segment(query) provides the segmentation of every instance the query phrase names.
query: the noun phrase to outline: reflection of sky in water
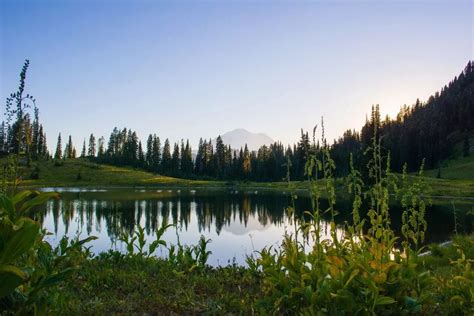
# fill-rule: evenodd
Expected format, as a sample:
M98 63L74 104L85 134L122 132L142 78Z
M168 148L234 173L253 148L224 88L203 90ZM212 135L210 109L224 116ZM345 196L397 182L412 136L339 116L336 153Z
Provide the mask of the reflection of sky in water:
M99 200L96 195L94 199L83 196L76 198L63 195L63 199L47 203L42 226L54 234L45 238L55 246L63 235L84 238L92 234L99 238L89 244L94 254L113 248L124 252L125 246L116 238L121 231L129 230L137 223L145 228L148 243L154 240L154 228L160 227L163 221L177 225L168 230L162 238L170 244L177 244L178 238L182 244L196 245L201 235L213 241L208 246L212 254L208 262L213 265L226 264L234 258L238 264L244 264L246 255L270 245L277 246L286 230L293 233L294 229L284 211L287 200L285 196L263 198L255 196L238 195L229 200L225 197L216 200L210 197L196 197L192 194L145 200ZM158 249L157 255L166 255L166 249Z

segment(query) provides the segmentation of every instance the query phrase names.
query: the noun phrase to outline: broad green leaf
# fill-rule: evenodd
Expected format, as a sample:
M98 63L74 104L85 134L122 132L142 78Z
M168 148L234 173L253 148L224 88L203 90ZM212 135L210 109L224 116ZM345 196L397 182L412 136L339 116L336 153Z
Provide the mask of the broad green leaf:
M1 209L9 216L10 220L14 220L15 216L15 210L14 205L9 197L2 193L0 193L0 209Z
M5 265L0 267L0 298L13 292L18 286L22 284L25 277L24 273L16 267L9 265Z
M4 247L0 255L0 263L6 264L11 262L30 249L33 245L39 233L40 228L37 223L30 219L24 218L22 227L18 230L14 232L13 236L9 239L4 241Z
M43 192L38 195L30 200L29 200L22 205L19 212L23 212L28 210L35 206L44 204L44 203L53 198L57 198L58 194L54 192Z
M24 190L14 195L11 199L13 205L15 205L21 202L27 198L28 197L34 194L37 195L40 193L38 191Z

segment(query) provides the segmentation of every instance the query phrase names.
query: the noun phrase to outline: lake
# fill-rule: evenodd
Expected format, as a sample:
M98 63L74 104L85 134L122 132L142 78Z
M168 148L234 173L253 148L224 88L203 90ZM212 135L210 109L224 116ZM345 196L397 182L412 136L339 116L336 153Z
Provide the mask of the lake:
M212 252L208 263L212 265L225 265L234 261L238 264L244 264L246 256L267 246L278 246L285 231L294 232L294 227L285 210L290 204L290 197L285 192L274 192L191 189L139 189L133 188L107 189L47 188L42 191L55 191L60 193L60 199L50 201L43 207L36 211L35 216L52 235L45 238L54 245L64 236L85 238L91 234L99 238L89 244L95 254L112 248L121 251L125 251L124 244L117 239L124 230L131 232L140 224L145 230L149 241L154 241L154 231L164 223L175 224L165 233L164 238L168 243L175 244L179 241L183 244L196 244L202 235L211 240L209 248ZM455 222L452 203L447 200L442 202L437 202L427 210L428 230L426 236L428 242L443 242L454 232ZM473 204L459 202L455 204L457 216L457 231L468 232L472 231L472 218L461 214L474 208ZM336 218L342 235L344 221L351 221L351 201L343 201L337 205L340 215ZM310 210L310 201L308 197L300 196L296 201L297 216L303 216L304 211ZM392 205L391 210L393 229L398 232L401 224L401 208ZM156 254L162 256L166 255L166 249L159 249Z

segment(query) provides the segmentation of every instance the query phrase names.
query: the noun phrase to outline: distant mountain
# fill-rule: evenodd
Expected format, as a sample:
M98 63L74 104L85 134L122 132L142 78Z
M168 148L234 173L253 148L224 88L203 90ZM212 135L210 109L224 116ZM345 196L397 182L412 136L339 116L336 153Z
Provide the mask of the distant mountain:
M236 129L225 133L221 135L222 140L225 145L230 145L234 149L238 149L243 148L247 143L249 150L259 150L257 149L264 145L269 145L275 142L273 139L267 135L263 133L253 133L248 131L244 129ZM215 138L212 143L215 144Z

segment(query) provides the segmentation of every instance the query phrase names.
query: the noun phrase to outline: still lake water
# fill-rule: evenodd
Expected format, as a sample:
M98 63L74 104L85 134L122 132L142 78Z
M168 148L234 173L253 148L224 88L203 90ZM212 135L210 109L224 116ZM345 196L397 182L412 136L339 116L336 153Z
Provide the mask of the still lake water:
M172 244L176 244L179 239L182 244L193 245L197 243L201 235L212 240L208 247L212 252L208 263L212 265L225 265L234 260L238 264L244 264L246 256L267 246L278 246L285 231L293 232L294 228L285 211L290 202L289 196L281 192L210 190L169 189L136 189L132 188L108 189L50 188L42 190L60 192L60 200L51 200L36 213L37 218L52 235L45 238L54 245L64 236L85 238L91 234L99 238L89 244L94 253L115 249L125 251L125 246L117 239L124 230L131 232L139 225L144 227L149 241L154 241L154 231L164 223L175 224L165 234L163 239ZM453 234L455 225L452 202L447 201L431 206L427 211L428 230L426 235L428 242L440 242L447 239ZM458 231L472 231L472 218L461 215L464 211L474 209L474 204L456 202ZM350 221L351 201L345 201L337 205L340 214L337 218L342 235L344 221ZM296 201L297 214L302 217L304 211L310 210L310 199L301 195ZM394 230L399 231L401 219L401 208L391 207L391 213ZM157 255L166 255L166 249L158 249Z

